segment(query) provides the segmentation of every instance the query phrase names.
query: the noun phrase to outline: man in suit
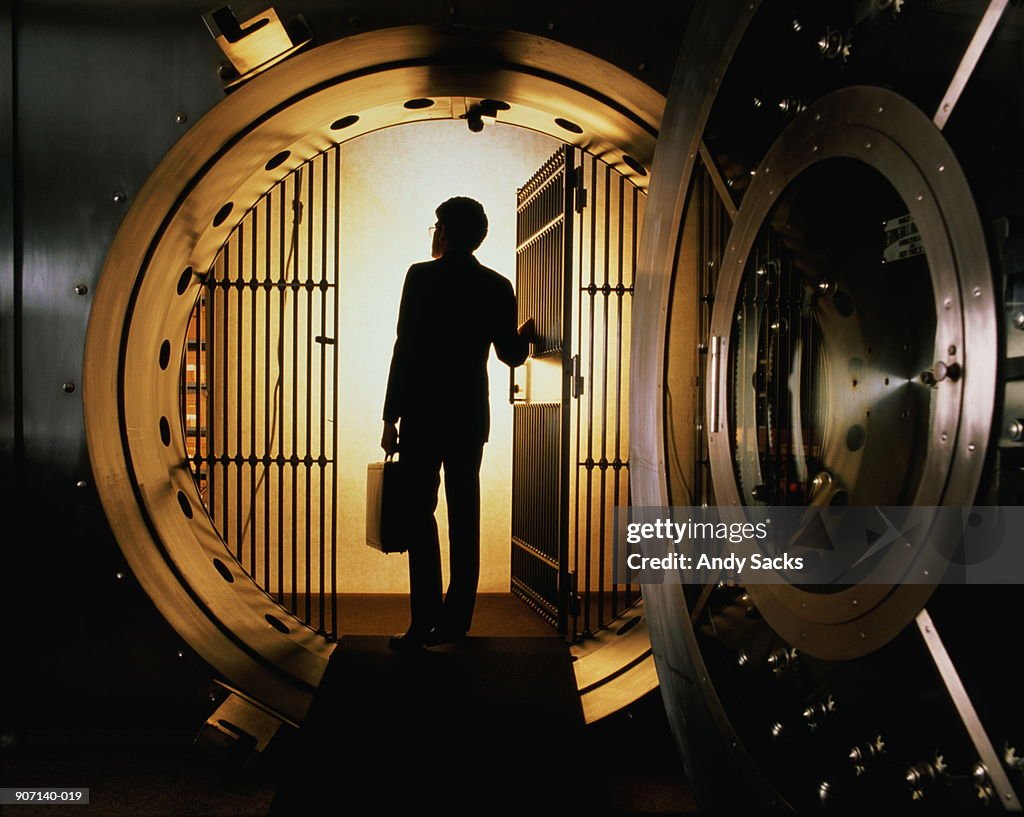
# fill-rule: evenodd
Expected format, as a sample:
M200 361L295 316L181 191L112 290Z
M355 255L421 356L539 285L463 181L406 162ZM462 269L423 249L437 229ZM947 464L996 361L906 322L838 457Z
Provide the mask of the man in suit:
M381 446L389 455L398 450L401 420L401 459L407 494L411 622L408 632L389 641L395 650L431 646L461 639L470 628L478 585L480 561L480 464L490 428L487 364L492 343L500 360L512 368L525 362L534 331L532 318L518 327L515 295L508 279L479 263L473 254L487 234L487 219L481 204L469 198L456 197L443 202L436 210L437 221L432 230L432 261L413 265L406 274L383 414L384 425ZM435 512L443 465L449 522L450 580L447 592L442 598L440 552Z

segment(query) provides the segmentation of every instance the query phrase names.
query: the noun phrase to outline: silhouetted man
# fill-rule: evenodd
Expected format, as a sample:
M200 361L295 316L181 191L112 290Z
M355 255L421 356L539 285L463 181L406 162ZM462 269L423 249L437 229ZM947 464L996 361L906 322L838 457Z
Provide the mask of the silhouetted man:
M525 362L534 331L532 318L517 328L517 308L510 280L481 265L473 255L487 234L487 219L481 204L466 197L454 197L442 203L436 210L431 253L434 261L412 265L405 280L383 414L384 428L381 445L389 455L398 449L399 435L397 424L401 419L401 459L407 494L409 546L411 624L406 634L390 639L392 648L431 646L463 638L470 628L478 585L480 561L480 498L479 475L483 448L489 434L488 359L492 343L499 358L512 368ZM443 600L438 531L434 515L443 465L449 524L450 583Z

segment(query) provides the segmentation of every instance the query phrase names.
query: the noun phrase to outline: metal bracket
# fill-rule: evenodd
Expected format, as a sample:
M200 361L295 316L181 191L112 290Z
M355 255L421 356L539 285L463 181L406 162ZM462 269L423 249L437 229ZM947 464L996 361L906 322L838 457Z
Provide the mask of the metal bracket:
M195 744L209 753L225 758L240 766L248 765L267 747L282 725L290 722L244 694L218 681L218 685L228 691L229 695L206 720L196 737Z
M979 24L933 118L934 123L939 130L943 129L946 123L983 53L1008 4L1008 0L990 0Z
M729 189L727 182L722 175L715 161L703 140L701 140L698 148L701 160L710 179L720 199L728 214L731 221L735 221L738 213L738 208Z
M237 16L239 5L247 5L235 3L235 8L226 5L204 14L203 18L209 31L238 74L224 88L231 89L287 58L312 40L310 31L302 16L294 18L284 25L271 5L260 3L254 7L262 9L254 13L248 13L242 21Z
M992 786L1005 810L1009 812L1020 812L1022 808L999 757L985 730L954 665L926 609L922 609L916 619L917 625L950 697L978 754L988 771Z

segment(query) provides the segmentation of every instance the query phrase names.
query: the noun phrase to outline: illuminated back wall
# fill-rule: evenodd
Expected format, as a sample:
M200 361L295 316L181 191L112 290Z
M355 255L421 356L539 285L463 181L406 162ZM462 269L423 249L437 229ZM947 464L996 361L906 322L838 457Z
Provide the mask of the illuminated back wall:
M477 253L478 260L515 281L515 192L559 146L552 138L512 126L489 125L480 133L471 133L464 122L446 120L405 125L366 135L344 144L342 164L339 367L340 404L339 475L340 589L344 592L405 592L408 588L406 556L378 554L364 544L366 463L381 459L382 408L404 276L410 264L430 259L429 227L435 223L434 208L450 196L465 195L481 201L489 217L489 234ZM482 521L481 592L509 591L509 549L511 494L511 407L507 401L508 368L492 355L489 368L492 426L481 469ZM447 523L443 505L439 505L438 516L444 574L447 582ZM459 339L457 327L439 327L438 349Z

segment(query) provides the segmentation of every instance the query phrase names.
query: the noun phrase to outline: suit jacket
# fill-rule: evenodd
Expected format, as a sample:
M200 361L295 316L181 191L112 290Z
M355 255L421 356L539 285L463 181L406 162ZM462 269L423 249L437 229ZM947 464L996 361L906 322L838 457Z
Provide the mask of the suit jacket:
M517 307L511 283L502 275L480 264L472 254L449 251L440 259L411 266L405 279L382 419L391 423L402 419L402 436L427 434L451 441L482 444L488 439L490 422L487 363L492 343L499 358L512 368L525 362L530 344L517 335Z

